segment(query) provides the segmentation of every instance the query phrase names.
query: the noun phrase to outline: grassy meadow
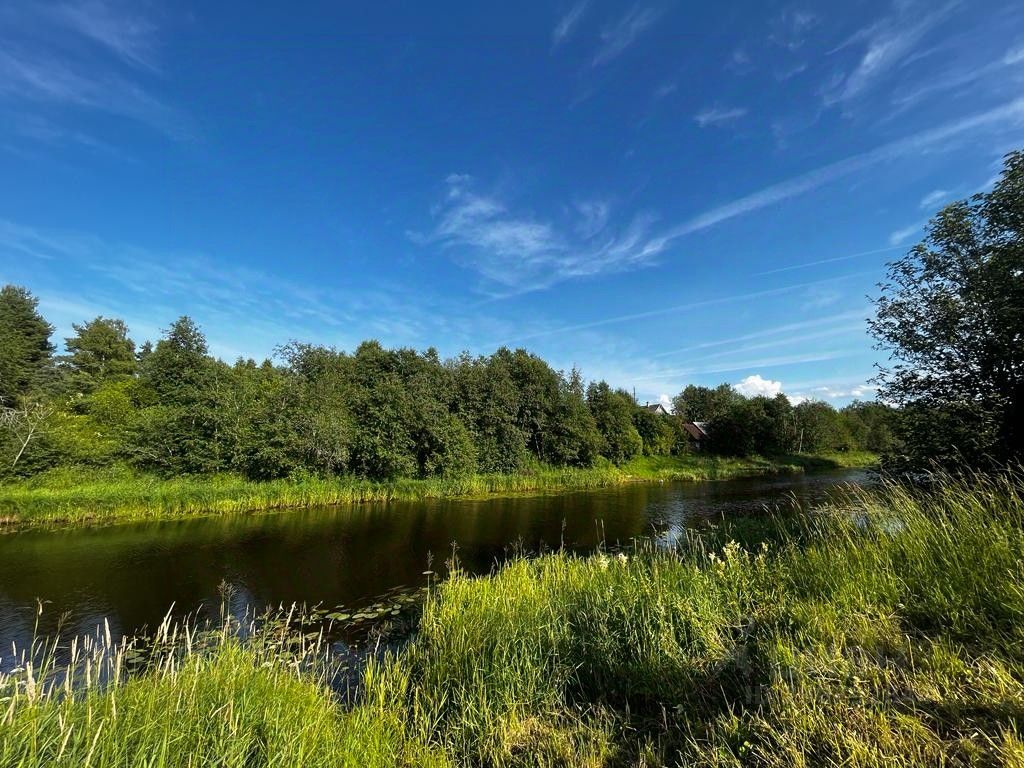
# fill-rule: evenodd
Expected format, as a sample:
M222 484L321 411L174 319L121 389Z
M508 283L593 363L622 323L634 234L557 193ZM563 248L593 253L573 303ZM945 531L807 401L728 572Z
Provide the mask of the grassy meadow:
M167 630L141 673L126 676L116 653L104 656L111 683L99 686L98 662L77 661L78 693L35 667L0 680L0 764L7 766L145 765L150 766L676 766L961 766L1024 765L1024 479L1020 475L950 481L920 492L893 486L849 492L848 498L800 519L781 519L761 530L722 527L688 539L671 551L650 549L579 557L564 553L514 561L486 578L456 575L431 589L412 641L400 651L377 657L362 671L353 704L343 704L329 686L330 664L315 648L317 638L268 629L243 643L227 630L200 643L190 632Z
M258 483L235 475L209 475L162 478L122 468L61 468L42 473L27 480L0 484L0 525L23 527L32 525L67 524L165 518L397 500L408 501L436 498L467 498L594 489L634 481L679 480L712 480L874 464L878 457L866 452L819 456L788 456L777 459L747 458L740 459L706 455L638 457L619 468L608 461L590 469L555 468L538 465L527 472L514 475L473 475L453 478L407 479L379 482L355 478L322 478L311 476Z

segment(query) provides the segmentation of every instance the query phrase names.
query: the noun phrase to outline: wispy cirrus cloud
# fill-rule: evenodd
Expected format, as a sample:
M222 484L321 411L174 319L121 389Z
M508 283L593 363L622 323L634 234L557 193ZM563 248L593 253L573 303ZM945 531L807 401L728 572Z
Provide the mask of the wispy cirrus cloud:
M195 124L188 115L155 96L143 86L114 72L96 72L86 75L62 60L45 54L31 53L10 48L0 52L0 98L20 105L43 104L97 111L143 123L176 140L188 140L196 136Z
M946 92L973 86L987 80L1010 88L1019 87L1019 76L1024 67L1024 46L1018 46L1008 50L998 58L977 66L965 68L961 66L937 74L933 73L926 82L911 89L905 89L893 95L892 104L899 112L908 109L930 97ZM1016 73L1018 77L1015 84L1013 77Z
M750 72L754 69L751 57L745 48L740 47L733 50L726 62L725 68L738 74L746 74Z
M733 347L706 355L699 359L714 360L740 352L749 352L758 350L797 346L804 349L808 342L841 337L852 337L858 335L863 335L866 331L866 324L862 318L857 322L848 322L829 328L827 322L820 322L814 326L808 326L805 330L795 333L791 333L755 343L748 343ZM867 313L857 313L863 316ZM810 330L815 327L819 330Z
M789 294L812 286L840 282L859 275L860 273L852 274L799 283L781 287L733 294L630 313L603 317L579 323L556 326L518 334L494 343L493 347L542 337L574 334L583 331L697 310Z
M936 146L980 130L1021 126L1024 122L1024 97L986 111L974 114L888 143L871 150L845 158L775 184L748 195L708 210L669 230L660 237L665 242L715 226L738 216L747 214L798 196L872 166L931 149Z
M736 107L722 107L716 106L703 109L694 115L694 121L702 128L732 122L746 115L748 111L746 108Z
M675 369L670 371L661 371L656 374L634 377L637 382L660 377L679 377L734 372L774 366L793 366L840 359L851 357L861 353L863 350L849 349L795 354L761 358L740 359L733 361Z
M823 317L784 324L739 335L702 342L684 347L655 354L652 358L659 358L687 353L700 352L723 346L730 346L746 342L779 336L789 339L802 338L805 331L839 323L847 323L852 320L864 320L870 311L866 308Z
M931 209L948 199L950 195L949 191L942 189L936 189L925 195L920 202L919 207L925 210Z
M876 83L909 57L932 30L949 17L960 5L959 0L954 0L937 7L917 2L900 2L892 14L857 32L832 53L848 47L864 48L852 70L837 79L825 94L825 104L835 104L852 100L869 91Z
M156 53L158 46L156 25L148 19L135 13L132 7L116 7L100 0L81 0L57 5L50 12L55 20L81 36L105 48L130 65L156 70Z
M552 32L552 47L556 48L566 42L578 26L588 9L589 4L589 0L579 0L563 15L559 19Z
M434 210L435 226L427 233L409 232L410 239L421 244L436 244L455 251L457 258L493 282L515 291L543 288L565 279L617 271L645 262L657 253L649 247L652 218L638 214L623 228L611 231L608 226L610 207L606 201L577 201L559 221L543 219L518 209L496 195L481 192L472 178L463 174L452 174L446 180L446 196Z
M49 119L35 114L11 115L10 128L14 135L42 144L52 146L77 146L123 160L131 159L128 155L117 148L81 130L60 125Z
M409 237L419 244L436 244L455 251L458 259L492 282L519 292L545 288L567 279L617 272L653 263L676 240L797 197L871 167L930 150L981 131L1017 128L1024 124L1024 97L1003 105L932 128L819 167L706 210L667 228L655 229L656 218L650 214L634 214L624 226L612 226L612 213L606 209L601 213L602 227L592 236L586 237L588 214L577 209L577 216L559 220L514 209L512 205L496 196L479 192L470 177L457 175L448 177L445 197L434 211L435 225L429 232L411 232Z
M653 7L644 7L640 5L635 5L624 15L604 28L600 35L601 43L591 62L593 66L599 66L617 57L634 44L641 35L654 25L661 15L661 11Z
M889 237L889 243L893 246L900 246L904 244L914 236L920 232L925 224L925 222L918 222L899 229L892 232Z
M678 90L678 84L674 81L667 82L664 82L655 89L653 95L655 99L663 99L669 96Z
M420 311L429 300L421 290L417 297L365 283L358 292L332 290L329 284L302 284L193 250L155 250L81 232L40 228L0 219L0 265L4 265L2 279L28 283L45 303L60 334L68 335L71 322L80 322L98 314L126 318L139 340L157 337L160 329L184 312L194 316L207 331L215 353L226 358L247 355L258 357L270 355L274 345L296 337L350 346L360 339L350 335L356 327L367 338L378 337L397 345L436 340L436 333L425 330L443 321L438 312ZM47 288L53 283L67 283L70 279L90 286L88 300Z
M866 256L879 254L895 250L899 246L888 246L886 247L866 250L840 256L832 257L806 262L779 267L757 273L757 276L763 276L790 271L798 270L860 258Z
M24 124L45 119L39 114L44 109L52 126L74 125L79 112L99 112L144 124L175 140L190 141L198 135L195 123L187 113L157 95L153 78L156 71L157 27L134 11L95 0L77 0L53 6L24 4L8 7L0 33L0 102ZM63 134L81 133L70 127L60 127Z
M818 15L808 10L801 8L790 7L782 10L771 22L770 42L792 51L796 51L802 47L806 41L809 34L821 21Z

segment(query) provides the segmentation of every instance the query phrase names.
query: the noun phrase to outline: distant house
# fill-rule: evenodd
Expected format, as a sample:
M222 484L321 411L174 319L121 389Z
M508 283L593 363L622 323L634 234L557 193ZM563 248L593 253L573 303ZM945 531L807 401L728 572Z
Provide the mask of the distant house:
M642 407L647 411L659 416L666 416L670 415L666 408L660 403L656 403L652 404L648 402Z
M700 451L707 447L708 441L707 422L683 422L683 428L688 434L691 445L694 450Z

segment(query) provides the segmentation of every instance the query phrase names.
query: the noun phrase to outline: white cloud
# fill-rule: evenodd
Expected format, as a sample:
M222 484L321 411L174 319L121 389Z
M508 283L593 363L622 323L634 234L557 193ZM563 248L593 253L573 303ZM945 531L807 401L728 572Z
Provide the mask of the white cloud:
M828 380L823 380L795 383L790 388L794 394L787 394L793 404L797 404L797 400L804 401L809 400L826 401L858 399L862 400L874 398L878 388L868 382L874 374L866 373L858 377Z
M798 365L846 358L862 353L863 349L850 349L812 353L804 353L763 358L738 360L672 370L663 370L652 376L636 376L632 378L638 382L658 377L677 377L701 374L711 374L726 373L773 366Z
M810 398L803 395L794 395L784 392L782 382L764 378L758 374L753 374L732 385L734 390L748 398L763 396L771 398L781 394L785 395L791 405L796 406Z
M931 73L927 81L913 90L900 92L894 96L892 102L901 111L908 108L930 96L964 87L986 79L994 75L1000 75L1000 79L1004 81L1010 80L1004 70L1024 63L1024 45L1022 47L1008 50L1002 57L986 64L969 69L958 67L949 70L944 73Z
M569 222L513 210L510 204L494 196L478 192L469 176L454 175L448 178L446 199L433 211L437 223L430 234L410 233L411 239L422 244L435 243L461 249L460 259L491 281L521 291L548 287L565 279L617 272L634 267L650 265L675 240L804 194L872 166L920 153L982 130L1004 130L1024 124L1024 97L981 113L977 113L900 139L798 175L705 211L661 232L653 231L654 216L639 213L617 228L603 224L599 237L585 238L578 233L587 231L587 216L578 214Z
M805 348L810 341L843 337L850 337L859 334L863 336L866 331L866 325L863 321L855 323L849 323L830 328L824 327L831 323L830 318L813 324L807 324L806 327L819 329L789 334L767 340L738 347L731 346L725 350L705 355L697 359L715 359L742 352L781 347L794 346ZM862 311L855 313L863 318L866 313Z
M935 146L981 129L1019 127L1024 120L1024 97L989 110L959 119L880 146L872 150L840 160L770 186L704 212L663 234L661 239L667 241L708 228L739 216L744 215L798 196L877 164L898 159L908 155L929 150Z
M186 114L157 96L137 77L128 77L105 57L84 54L81 43L85 41L95 43L137 68L151 69L155 27L137 17L117 17L102 3L61 5L49 11L39 9L36 16L25 16L29 23L42 24L46 31L45 42L13 44L6 41L0 52L0 101L11 102L22 119L33 119L39 106L53 104L117 116L148 125L173 139L190 140L197 134L194 121Z
M607 226L611 209L610 204L604 201L578 201L574 206L579 215L579 220L575 225L575 230L580 237L588 239L597 235Z
M96 0L86 0L56 6L53 10L54 19L86 38L104 47L129 64L155 70L156 27L152 22L141 16L128 15L121 9L115 11L109 4Z
M774 397L782 392L782 385L781 381L766 379L757 373L746 377L733 385L734 390L747 397L752 397L761 395L770 397Z
M666 393L661 393L658 398L658 402L665 408L671 412L673 408L672 398Z
M733 121L739 119L747 114L747 109L736 107L731 108L719 107L708 107L694 115L694 121L702 128L709 126Z
M898 246L903 244L915 235L920 232L923 226L921 222L916 223L897 230L891 233L889 237L889 243L893 246Z
M815 14L806 10L794 8L786 8L770 23L773 30L769 37L770 41L791 51L795 51L802 47L806 40L808 33L819 24L820 20Z
M760 276L814 267L815 266L849 260L865 256L878 254L894 250L899 246L886 246L888 247L867 250L841 256L822 259L772 269L757 273Z
M726 64L726 68L740 74L744 74L752 70L751 61L751 57L745 49L741 48L736 48L731 54Z
M362 338L378 338L385 344L422 347L442 341L453 354L471 345L478 333L507 333L507 327L488 328L492 321L480 312L433 297L427 287L401 288L372 277L357 293L325 278L315 285L291 282L276 275L222 261L201 252L176 250L156 251L83 233L36 228L0 219L0 263L5 281L30 285L58 326L57 338L71 334L70 322L80 322L99 313L128 320L137 341L156 338L160 329L182 313L190 314L206 329L214 353L229 359L239 354L261 357L271 354L273 345L295 338L350 347ZM88 300L66 294L59 286L89 285Z
M873 87L876 81L884 76L912 53L919 43L960 4L954 0L930 12L922 12L921 7L914 3L900 3L898 12L857 33L839 48L863 43L864 51L855 68L847 75L839 79L826 95L826 103L831 104L854 99Z
M544 220L527 211L516 211L511 204L494 195L477 191L471 178L464 175L451 175L447 180L448 189L443 203L435 208L436 227L428 234L410 233L411 239L422 244L434 243L456 250L456 258L491 281L518 291L544 288L566 279L620 271L630 267L649 263L661 250L661 246L653 242L649 234L652 218L642 215L635 216L628 224L613 231L609 228L610 205L602 200L577 202L561 221Z
M843 294L833 286L813 286L805 292L801 307L805 311L822 309L834 305L843 298Z
M540 337L574 333L595 328L657 317L715 306L740 302L772 296L784 295L808 286L823 283L839 282L854 275L845 275L770 289L731 295L663 307L639 312L601 318L586 322L521 333L493 344L493 346L508 345L512 343Z
M656 88L654 92L654 99L663 99L677 91L679 85L675 82L665 82Z
M869 312L869 308L864 308L834 315L781 325L736 336L703 342L683 348L667 351L652 356L656 358L725 346L729 346L743 342L771 337L789 333L798 338L806 336L803 332L809 329L820 329L828 325L838 323L845 323L854 319L863 320ZM752 347L744 346L743 351Z
M920 202L920 209L931 209L947 199L950 195L949 191L941 189L936 189L924 196Z
M800 62L786 67L775 69L775 78L780 82L784 82L804 72L809 68L807 62Z
M873 396L877 390L877 387L866 383L858 383L853 385L841 386L822 386L816 387L811 390L815 398L832 400L833 399L854 398L858 399L866 397Z
M592 65L597 66L605 63L619 56L656 22L661 13L653 8L636 5L617 21L603 29L600 36L601 40L601 45L592 59Z
M589 4L589 0L580 0L571 7L559 20L552 32L552 46L557 47L567 40L579 23L587 10Z

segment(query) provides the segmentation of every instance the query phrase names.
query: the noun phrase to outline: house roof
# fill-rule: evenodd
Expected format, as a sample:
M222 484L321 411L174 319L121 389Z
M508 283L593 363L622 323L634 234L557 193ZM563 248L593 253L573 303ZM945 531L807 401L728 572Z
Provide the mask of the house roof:
M702 440L707 439L708 436L705 428L708 424L705 422L684 422L683 427L692 438L696 440Z
M661 413L668 414L667 409L660 403L647 403L642 407L646 410L653 413Z

